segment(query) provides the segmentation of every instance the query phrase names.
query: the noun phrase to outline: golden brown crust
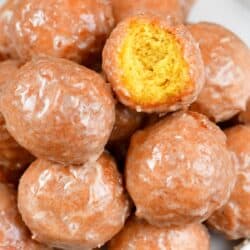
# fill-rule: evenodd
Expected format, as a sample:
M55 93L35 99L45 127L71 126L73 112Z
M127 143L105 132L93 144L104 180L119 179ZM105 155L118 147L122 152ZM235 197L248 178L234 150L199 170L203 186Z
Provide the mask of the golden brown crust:
M73 1L69 0L62 1L58 0L23 0L18 2L10 26L11 37L16 48L19 56L24 62L35 56L40 56L49 55L49 56L65 58L79 62L85 62L89 56L100 52L107 37L113 28L114 22L110 0L77 0Z
M0 115L0 170L4 174L6 182L7 181L16 184L24 170L35 158L35 157L30 154L29 152L19 145L9 133L6 128L6 125L4 120L1 114Z
M0 40L0 60L5 60L9 58L18 58L18 57L15 46L14 47L13 42L11 38L10 26L16 6L19 0L6 0L4 4L0 7L0 35L1 33Z
M84 67L64 59L45 57L35 59L28 63L22 67L4 92L1 101L2 112L5 118L7 128L20 145L26 148L37 157L67 164L81 164L91 160L96 160L103 151L112 130L115 118L115 109L113 97L109 87L104 81L100 75Z
M230 198L226 205L216 212L210 217L208 221L209 225L213 227L226 235L228 238L233 239L249 238L250 236L250 170L250 127L248 126L239 125L226 130L227 140L229 148L235 153L236 157L235 165L236 165L238 170L237 175L237 181Z
M6 60L0 63L0 94L4 89L6 84L8 85L13 77L14 77L18 70L21 66L21 62L17 60Z
M155 227L149 224L142 220L132 217L126 224L122 231L116 236L112 239L108 246L108 250L128 250L132 249L141 250L159 250L163 249L180 250L186 249L199 250L210 250L210 245L209 234L204 226L200 224L192 224L184 227L173 229L175 228L161 228Z
M116 106L116 118L113 130L110 137L109 141L111 142L124 140L129 139L130 136L141 126L143 121L144 115L143 113L140 113L130 109L119 103L117 103Z
M83 166L78 167L68 166L66 167L43 160L36 160L25 173L21 179L19 187L18 200L18 206L23 219L33 234L33 238L52 246L67 249L91 249L104 244L120 231L123 226L128 215L129 204L122 185L122 180L111 157L107 154L103 154L97 162L88 163Z
M103 52L103 69L110 83L120 102L129 107L138 111L150 112L169 112L188 107L191 103L195 101L203 86L204 82L204 69L202 60L199 49L191 35L184 25L176 23L170 16L168 18L164 19L154 16L144 15L140 15L128 18L118 24L112 32L105 45ZM189 88L185 94L177 99L173 97L168 103L155 105L150 104L141 106L136 103L129 94L122 81L122 71L119 67L119 52L123 43L123 41L128 31L131 22L137 21L139 20L146 23L153 23L173 34L180 44L183 50L183 56L189 67L189 75L191 80Z
M184 22L184 15L182 7L178 0L139 0L133 1L135 0L111 0L114 15L116 23L118 23L128 17L131 16L138 14L146 13L147 14L152 14L161 16L165 18L169 15L173 16L174 18L180 22Z
M249 69L250 61L250 52L248 47L234 34L225 28L216 24L208 23L200 23L187 26L199 44L205 65L206 73L206 84L192 109L206 115L213 120L217 122L228 120L241 111L245 110L250 90L250 73Z
M136 206L136 215L141 218L145 219L152 224L158 226L170 226L175 225L179 226L190 223L204 221L217 209L224 205L227 201L230 195L235 182L235 167L232 163L232 156L227 148L225 136L221 130L204 116L197 113L189 112L179 112L169 116L152 126L136 133L132 138L128 153L125 172L127 189Z
M12 186L7 185L0 183L0 195L1 199L0 206L0 249L15 250L48 250L50 249L37 243L31 240L29 232L22 220L17 209L16 192Z
M5 174L5 180L11 182L16 183L24 170L28 165L30 163L34 160L34 157L26 150L19 145L9 133L6 128L6 125L2 114L0 114L0 170ZM16 74L18 69L20 65L19 61L12 60L8 60L0 63L0 95L10 83L12 78Z

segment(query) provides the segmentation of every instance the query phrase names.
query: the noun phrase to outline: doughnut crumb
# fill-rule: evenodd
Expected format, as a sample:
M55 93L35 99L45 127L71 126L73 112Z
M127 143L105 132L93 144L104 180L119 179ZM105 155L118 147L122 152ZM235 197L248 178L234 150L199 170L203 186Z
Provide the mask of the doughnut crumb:
M124 40L119 58L121 68L123 72L123 80L129 93L139 105L143 105L148 104L153 105L166 103L166 100L172 100L180 97L189 88L191 84L188 65L183 56L182 48L180 44L170 32L163 29L160 26L153 23L146 23L140 20L131 22L128 32Z

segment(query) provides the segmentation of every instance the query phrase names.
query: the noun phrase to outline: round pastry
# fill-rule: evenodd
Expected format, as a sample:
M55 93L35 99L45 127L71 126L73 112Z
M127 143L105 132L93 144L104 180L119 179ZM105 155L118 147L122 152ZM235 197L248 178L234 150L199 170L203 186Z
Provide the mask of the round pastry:
M16 191L12 187L2 183L0 183L0 195L1 199L0 206L0 249L9 250L47 250L50 249L37 243L31 240L30 235L28 230L24 224L19 213L18 214L16 199Z
M33 234L33 238L54 247L66 249L92 249L103 245L122 229L128 215L129 207L129 203L122 187L122 180L116 168L115 163L109 155L105 153L95 162L90 162L80 167L69 166L65 167L54 163L43 160L38 160L33 163L24 174L20 182L18 196L18 206L24 221Z
M235 163L238 169L237 174L237 181L230 198L228 202L221 209L217 211L209 218L208 223L214 228L225 234L228 238L233 239L239 239L243 238L250 237L250 127L248 126L239 125L226 130L225 130L227 137L228 145L231 150L235 153L237 161Z
M205 65L206 79L205 86L192 108L194 110L203 113L216 122L220 122L228 120L241 111L245 110L250 90L250 73L249 69L250 65L250 50L237 36L225 28L216 24L208 23L200 23L189 25L189 29L199 44Z
M133 135L128 152L125 172L127 189L136 207L136 215L147 220L150 224L158 226L182 226L185 224L204 221L215 211L226 203L230 195L235 182L235 167L232 160L232 154L227 148L225 135L217 126L208 120L205 116L192 112L177 112L163 119L154 125L136 133Z
M108 79L120 102L138 111L153 112L168 112L188 107L191 103L195 101L202 88L204 81L204 69L200 51L190 33L184 25L178 24L169 16L168 19L162 19L155 16L138 15L127 19L117 25L111 34L105 45L103 52L103 67Z
M1 33L0 40L0 60L4 60L10 58L16 58L18 57L15 46L14 47L13 42L10 36L11 36L10 28L10 24L12 20L14 11L17 4L18 0L5 0L3 5L0 4L1 5L0 10L0 35Z
M127 139L141 126L143 121L144 115L128 108L117 102L116 107L116 118L113 130L110 137L110 142L119 141Z
M23 171L25 167L27 167L35 158L26 150L19 145L13 138L6 129L6 125L3 117L0 112L0 169L4 174L7 181L11 182L16 183ZM8 60L0 63L0 92L1 94L10 82L12 78L17 72L20 65L20 62L13 60Z
M16 48L20 58L25 61L34 56L42 56L46 55L64 58L80 62L85 62L91 56L100 52L107 37L113 28L114 22L110 0L77 0L73 1L69 0L19 0L14 12L14 16L10 25L11 33L11 37Z
M141 250L160 250L164 249L179 250L187 249L198 250L210 250L210 245L209 234L204 226L200 224L194 224L188 225L184 227L173 229L175 228L159 228L151 225L142 220L132 217L126 224L122 231L112 239L108 246L108 250L128 250L132 249Z
M115 109L113 97L109 87L104 81L100 75L84 67L64 59L44 57L35 59L21 67L18 72L3 93L1 100L1 109L6 121L7 128L20 145L26 148L37 157L67 164L81 164L91 160L96 160L102 153L113 128L115 117Z
M153 0L155 1L149 0L111 0L111 1L113 7L113 11L116 23L120 22L121 21L130 16L131 16L144 13L158 15L163 17L164 18L170 15L180 22L184 22L184 15L182 7L179 1L180 0Z
M247 104L247 106L246 110L242 112L239 114L239 118L238 120L243 123L246 124L250 124L250 99Z

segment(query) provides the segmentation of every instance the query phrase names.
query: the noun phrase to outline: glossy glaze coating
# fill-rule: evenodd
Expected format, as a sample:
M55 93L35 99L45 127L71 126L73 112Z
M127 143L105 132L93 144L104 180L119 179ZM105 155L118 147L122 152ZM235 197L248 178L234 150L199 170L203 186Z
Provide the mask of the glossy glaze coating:
M0 62L0 94L11 81L13 77L14 77L21 65L20 61L16 60L6 60L2 62Z
M2 183L0 183L0 195L1 199L0 206L0 249L7 250L49 250L49 248L43 246L35 242L30 239L30 235L28 230L24 224L19 213L18 214L16 199L16 192L13 187Z
M111 4L112 2L114 16L117 23L121 21L130 16L132 16L136 14L146 13L158 15L162 16L164 18L168 16L169 15L171 15L181 22L184 21L184 15L182 7L179 1L180 0L153 0L155 1L149 0L111 0Z
M214 211L224 205L228 199L235 182L235 168L232 163L232 154L228 150L226 146L226 138L221 130L204 116L193 112L179 112L169 116L152 126L136 133L132 138L127 156L126 171L126 183L127 189L136 206L136 216L146 219L150 223L157 226L169 226L176 225L181 226L188 223L199 222L206 220Z
M246 238L250 237L250 127L248 126L238 125L225 131L228 139L228 143L229 147L235 154L237 159L236 164L238 169L237 176L237 181L230 198L226 205L212 215L208 222L211 226L225 234L228 238L233 239L237 239Z
M11 22L11 36L20 58L25 61L34 56L46 55L65 58L79 62L87 61L88 57L101 51L103 45L113 26L114 22L112 12L112 8L109 0L77 0L73 1L69 0L20 0L15 10L13 19Z
M187 28L182 24L178 24L170 17L164 19L151 15L139 15L123 20L125 21L120 22L112 32L105 45L103 52L103 69L110 83L120 102L127 106L140 112L142 111L150 113L155 112L169 112L174 111L188 107L191 103L195 101L203 86L204 82L204 67L199 48ZM127 34L131 24L139 21L145 23L145 25L150 24L157 26L174 35L176 40L182 48L183 52L183 56L188 66L190 81L190 86L192 85L184 96L178 96L178 99L171 100L169 103L154 105L150 105L146 103L142 106L137 104L133 99L123 83L123 72L119 65L119 54L124 40Z
M217 122L228 120L241 111L245 110L250 90L250 73L249 69L250 65L250 52L248 47L234 34L223 27L216 24L208 23L197 23L199 24L188 25L189 29L199 44L205 65L206 73L206 82L205 86L193 108L193 110L206 114L210 118Z
M4 173L7 180L11 182L16 182L19 178L25 167L34 160L34 157L26 150L19 145L13 138L6 129L6 125L3 117L0 112L0 170ZM0 63L0 95L10 83L12 78L16 73L20 65L19 61L12 60L8 60Z
M2 112L5 118L7 127L10 132L17 141L31 152L37 157L67 164L81 164L90 160L96 160L103 151L105 145L112 131L115 118L115 108L113 98L109 87L104 81L100 75L82 66L76 64L67 60L56 58L37 58L28 63L20 69L15 77L2 96L1 101Z
M122 180L111 157L105 153L100 158L97 162L88 163L83 166L77 167L69 166L65 167L42 160L38 160L30 166L21 179L18 196L18 205L23 219L33 234L33 238L37 240L52 246L70 250L72 249L87 250L102 246L105 243L121 230L128 215L129 204L122 186Z
M0 115L0 171L2 171L5 177L5 181L16 183L26 167L35 159L29 152L19 145L9 133L6 128L6 125L4 120L1 114Z
M0 32L1 36L0 37L0 60L5 60L9 58L16 58L18 57L15 46L14 47L13 42L11 38L10 24L12 20L14 11L17 4L19 0L4 0L4 4L0 4L1 5L0 10Z
M128 139L142 124L144 116L143 114L130 109L119 103L117 103L116 106L116 119L112 133L111 132L110 142L118 141Z
M203 225L199 224L193 224L183 227L176 229L161 228L155 227L142 220L132 217L126 224L122 231L116 236L112 239L108 246L108 250L129 250L133 249L140 250L193 250L210 250L210 242L208 233L206 229Z

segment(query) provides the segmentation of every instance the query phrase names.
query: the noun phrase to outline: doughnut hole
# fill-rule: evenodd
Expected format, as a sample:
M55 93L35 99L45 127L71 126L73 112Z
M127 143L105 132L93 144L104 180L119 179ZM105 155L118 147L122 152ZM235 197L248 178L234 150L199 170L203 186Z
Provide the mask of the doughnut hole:
M129 94L138 105L159 105L168 103L171 104L182 98L184 96L194 87L189 75L189 67L183 56L182 46L171 32L163 29L158 25L137 20L138 21L131 22L128 32L124 40L119 57L119 61L122 72L123 81Z

